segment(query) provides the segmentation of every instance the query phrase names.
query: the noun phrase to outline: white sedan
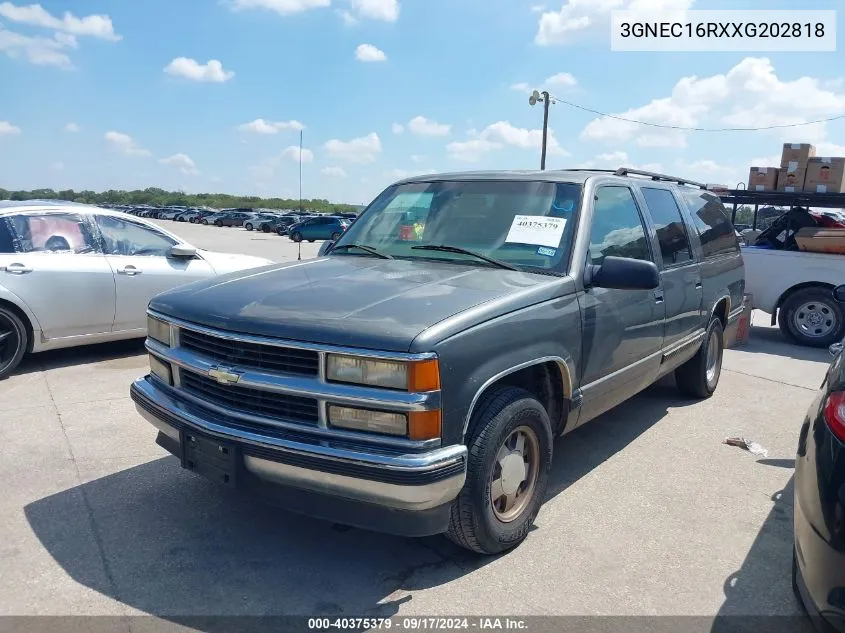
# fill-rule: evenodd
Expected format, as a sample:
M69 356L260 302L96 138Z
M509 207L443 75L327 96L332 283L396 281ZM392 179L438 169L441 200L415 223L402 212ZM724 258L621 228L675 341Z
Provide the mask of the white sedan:
M0 379L10 375L26 353L146 336L146 309L153 295L183 284L216 275L273 264L269 260L251 256L209 252L195 248L155 225L130 215L86 205L38 201L23 202L0 201Z

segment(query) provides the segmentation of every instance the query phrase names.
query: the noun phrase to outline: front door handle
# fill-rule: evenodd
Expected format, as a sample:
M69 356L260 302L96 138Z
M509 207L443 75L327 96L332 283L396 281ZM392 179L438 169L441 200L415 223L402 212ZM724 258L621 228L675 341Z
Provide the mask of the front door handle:
M658 304L662 304L664 300L664 296L662 291L658 290L657 289L654 293L655 303Z
M703 287L703 285L701 281L700 280L695 283L695 288L698 289L702 289Z
M32 272L33 270L32 268L20 263L12 263L2 268L2 269L11 274L24 274Z
M132 265L128 265L117 270L118 274L123 274L129 276L133 276L142 273L142 270Z

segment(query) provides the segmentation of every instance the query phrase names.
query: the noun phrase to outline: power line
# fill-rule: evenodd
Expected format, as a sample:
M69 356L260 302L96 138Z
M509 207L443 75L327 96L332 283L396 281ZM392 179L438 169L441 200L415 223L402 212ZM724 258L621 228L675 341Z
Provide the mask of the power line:
M588 112L602 117L645 126L651 127L684 131L713 132L756 131L761 131L805 126L820 123L824 123L842 119L845 119L845 114L838 115L831 117L821 119L790 124L785 124L757 127L708 128L679 126L653 123L631 119L601 112L587 107L564 100L552 95L552 100L580 110Z

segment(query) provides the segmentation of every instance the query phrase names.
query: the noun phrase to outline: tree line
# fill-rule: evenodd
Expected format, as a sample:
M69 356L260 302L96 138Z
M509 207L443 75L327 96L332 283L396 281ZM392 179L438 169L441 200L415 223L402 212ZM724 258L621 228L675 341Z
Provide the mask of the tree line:
M300 207L300 199L264 198L253 196L235 196L227 194L211 193L188 194L183 192L172 192L157 188L149 188L134 191L112 190L97 192L86 190L79 191L71 190L36 189L29 191L13 191L0 188L0 200L8 200L21 201L37 199L58 200L90 204L173 206L228 208L238 207L294 210ZM357 212L361 207L354 205L332 203L325 199L304 199L301 204L303 209L319 212Z

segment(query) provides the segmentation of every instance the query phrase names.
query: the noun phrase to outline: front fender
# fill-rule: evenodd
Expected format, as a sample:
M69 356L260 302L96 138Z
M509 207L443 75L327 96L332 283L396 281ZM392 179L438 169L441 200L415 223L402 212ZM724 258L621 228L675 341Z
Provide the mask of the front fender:
M564 396L570 399L580 380L581 326L580 310L576 295L572 294L509 313L484 322L440 342L434 349L440 359L441 381L443 392L443 444L462 443L470 417L484 391L509 374L534 364L545 362L555 362L561 370Z

